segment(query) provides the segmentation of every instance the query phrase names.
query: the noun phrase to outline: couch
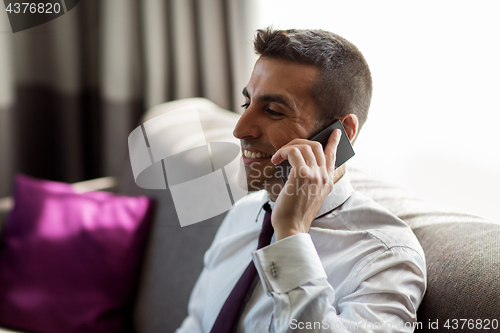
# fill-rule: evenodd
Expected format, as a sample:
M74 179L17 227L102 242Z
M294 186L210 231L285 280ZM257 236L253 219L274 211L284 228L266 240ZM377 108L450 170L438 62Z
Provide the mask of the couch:
M413 230L420 242L426 255L428 275L428 289L418 312L418 324L415 331L468 331L472 328L484 327L488 320L492 332L500 320L500 224L480 217L448 209L418 196L405 188L374 178L355 168L348 166L353 187L378 202L407 223ZM155 198L157 207L142 266L140 282L133 316L134 330L141 333L174 332L187 314L187 305L190 293L202 269L204 252L210 245L215 233L225 214L221 214L203 222L180 228L170 190L151 190L139 188L135 183L130 164L126 161L122 175L114 178L105 178L76 184L84 190L103 189L129 195L145 195ZM231 132L238 118L238 114L221 109L206 99L194 98L166 103L153 108L143 117L145 121L165 112L194 104L199 112L203 130L208 142L220 141L235 142ZM4 220L12 203L8 198L0 199L0 219Z

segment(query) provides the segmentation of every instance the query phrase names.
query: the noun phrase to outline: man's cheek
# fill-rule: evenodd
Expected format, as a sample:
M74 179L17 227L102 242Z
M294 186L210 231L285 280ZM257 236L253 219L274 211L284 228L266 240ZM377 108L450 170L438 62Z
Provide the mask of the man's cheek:
M248 171L246 167L243 163L242 158L240 161L240 166L238 172L237 179L237 183L239 187L246 191L250 190L249 189L248 184Z

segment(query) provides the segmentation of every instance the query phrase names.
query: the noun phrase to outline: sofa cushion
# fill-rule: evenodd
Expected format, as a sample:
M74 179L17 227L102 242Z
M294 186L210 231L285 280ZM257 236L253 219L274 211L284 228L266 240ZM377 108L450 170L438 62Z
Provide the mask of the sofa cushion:
M492 223L473 223L461 222L459 223L442 223L423 226L414 230L426 254L428 273L428 286L424 300L421 305L418 313L420 317L433 322L437 320L441 323L440 328L448 320L465 318L477 320L494 319L500 320L500 225Z
M24 331L41 332L86 332L123 332L129 321L140 266L140 258L146 241L149 221L152 214L152 201L145 197L133 198L102 192L77 193L69 184L40 180L19 174L15 179L14 199L15 205L4 227L0 257L0 325Z

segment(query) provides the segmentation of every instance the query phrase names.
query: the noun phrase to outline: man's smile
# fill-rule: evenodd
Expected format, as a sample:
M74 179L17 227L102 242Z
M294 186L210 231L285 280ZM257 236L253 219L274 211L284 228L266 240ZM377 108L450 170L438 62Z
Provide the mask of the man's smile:
M264 152L257 151L251 150L243 149L243 155L248 158L255 159L255 158L259 159L262 158L264 159L271 158L272 155L268 154Z
M243 161L245 165L248 165L252 163L265 161L270 159L273 155L266 153L262 151L251 148L242 148L242 155Z

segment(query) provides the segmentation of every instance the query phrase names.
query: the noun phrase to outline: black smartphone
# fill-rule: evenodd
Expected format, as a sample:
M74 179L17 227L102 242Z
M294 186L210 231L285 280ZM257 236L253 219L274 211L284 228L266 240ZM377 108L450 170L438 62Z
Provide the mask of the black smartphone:
M338 168L348 160L355 155L353 148L342 124L341 120L337 120L331 124L317 134L310 138L309 140L313 141L317 141L321 143L324 151L327 144L329 138L332 133L335 129L340 129L342 133L340 142L337 148L336 157L335 168ZM275 166L283 182L283 185L287 181L289 173L292 167L287 159L281 163Z

